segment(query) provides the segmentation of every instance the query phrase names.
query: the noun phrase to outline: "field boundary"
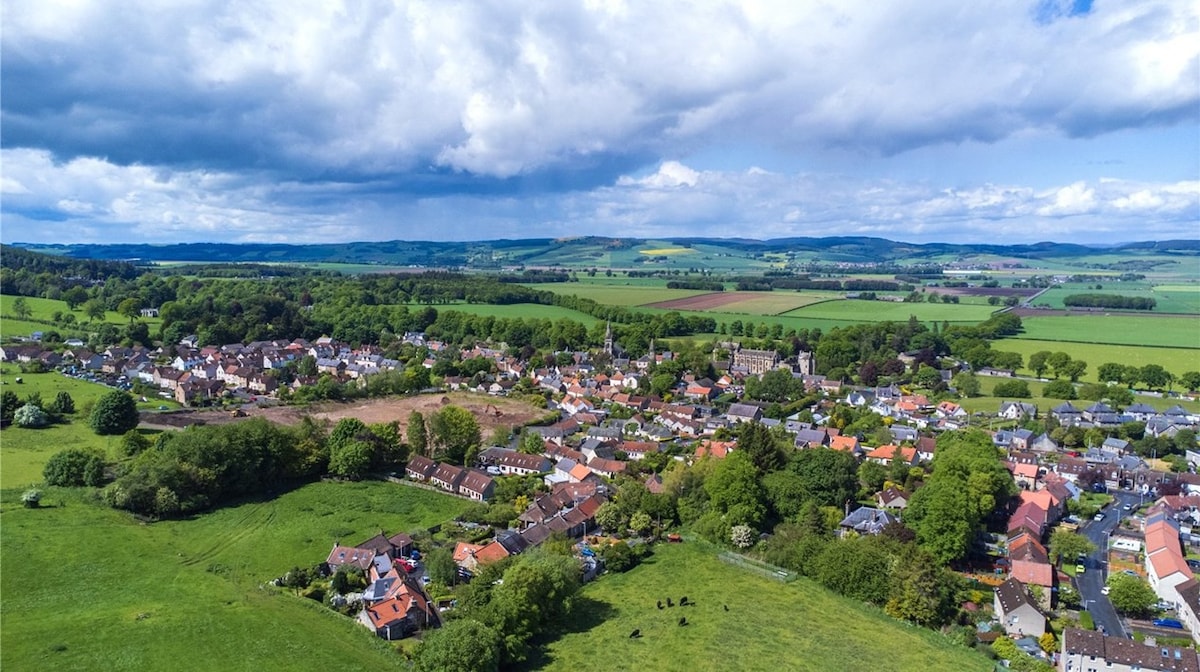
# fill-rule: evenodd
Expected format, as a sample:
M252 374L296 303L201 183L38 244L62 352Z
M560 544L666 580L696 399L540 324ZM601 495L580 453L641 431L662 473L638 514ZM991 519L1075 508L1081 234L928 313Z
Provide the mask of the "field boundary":
M798 578L797 574L771 564L760 561L729 551L723 551L717 555L721 561L734 565L765 577L774 579L781 582L790 583Z

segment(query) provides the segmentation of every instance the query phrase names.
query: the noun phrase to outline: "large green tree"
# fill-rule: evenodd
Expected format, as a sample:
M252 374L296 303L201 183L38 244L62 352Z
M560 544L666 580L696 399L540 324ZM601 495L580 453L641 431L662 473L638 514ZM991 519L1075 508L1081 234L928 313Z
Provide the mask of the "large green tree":
M408 423L406 429L406 438L411 452L418 455L426 455L428 452L428 435L424 415L419 411L413 409L408 418Z
M1056 564L1063 561L1070 562L1080 555L1087 555L1095 551L1096 546L1084 536L1063 528L1056 528L1050 537L1048 549L1051 562Z
M709 496L710 506L716 511L726 516L730 524L746 524L757 528L763 521L766 514L765 499L756 468L748 455L740 451L735 450L718 462L713 471L704 482L704 488Z
M1110 588L1109 598L1115 608L1124 615L1139 617L1149 615L1151 606L1157 601L1157 596L1151 587L1141 578L1121 573L1116 573L1109 576L1108 584Z
M116 435L123 434L137 427L139 423L139 417L136 404L129 394L120 390L114 390L107 393L98 400L91 414L89 423L91 428L99 435Z
M430 419L429 425L433 444L439 456L453 463L462 464L467 456L468 449L479 446L481 441L481 430L474 416L467 410L457 406L449 405L436 412Z
M501 637L495 630L473 619L457 619L449 622L444 626L425 635L414 656L415 668L422 672L494 672L499 669L501 657Z

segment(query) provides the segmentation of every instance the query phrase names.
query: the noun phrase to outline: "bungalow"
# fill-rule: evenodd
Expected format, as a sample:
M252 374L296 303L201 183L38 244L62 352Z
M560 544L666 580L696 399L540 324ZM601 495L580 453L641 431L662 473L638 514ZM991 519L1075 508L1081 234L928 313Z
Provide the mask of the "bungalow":
M495 489L495 484L493 479L485 473L472 469L464 469L461 477L458 482L457 493L477 501L488 501L492 496Z
M994 590L994 611L1008 635L1026 635L1041 637L1046 631L1046 619L1036 606L1022 583L1010 578Z
M732 404L726 414L727 418L736 423L747 422L757 422L762 420L762 409L756 406L747 404Z
M891 513L870 507L863 506L845 516L839 524L838 537L844 537L849 534L868 535L879 535L888 524L899 522L899 518Z
M857 437L852 435L839 435L831 437L829 445L831 449L843 452L848 452L856 456L861 455L861 448Z
M438 467L438 463L426 457L419 455L414 455L410 457L405 469L406 474L410 479L418 481L427 481Z
M457 488L465 473L464 469L453 465L438 463L435 469L429 477L429 482L435 486L452 493L457 492Z
M343 565L357 566L365 572L371 565L376 554L374 550L343 546L335 544L327 557L326 564L331 571L335 571Z
M917 463L916 449L911 447L902 447L891 444L886 444L873 449L865 455L866 459L888 466L898 457L902 462L911 466Z
M702 458L708 456L716 458L724 458L736 448L736 441L730 441L726 442L710 440L704 440L696 447L695 454L695 458Z
M420 588L408 581L401 579L399 588L393 597L365 608L359 615L358 620L378 636L388 640L402 639L420 628L439 625L439 621L437 613Z
M486 451L488 461L506 475L524 475L549 472L553 466L550 460L543 455L533 455L510 450L490 449Z

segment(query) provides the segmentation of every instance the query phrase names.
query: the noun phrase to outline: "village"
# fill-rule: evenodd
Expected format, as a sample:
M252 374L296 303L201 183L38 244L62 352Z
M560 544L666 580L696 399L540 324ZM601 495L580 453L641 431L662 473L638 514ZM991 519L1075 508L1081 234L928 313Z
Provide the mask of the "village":
M438 388L502 397L517 389L542 394L557 421L525 428L540 443L540 452L516 435L509 444L484 447L470 464L453 464L414 454L407 462L401 480L480 502L491 501L499 478L537 476L545 492L528 503L517 524L477 543L457 542L452 556L464 581L485 566L532 549L557 533L573 540L584 577L590 579L604 568L589 543L627 530L603 530L595 514L614 494L614 478L636 475L648 493L662 492L662 475L637 468L648 456L675 461L721 460L738 450L737 427L752 422L788 438L796 451L825 448L889 468L925 469L936 459L938 434L973 426L998 427L989 432L1019 492L1003 532L989 535L990 571L970 568L995 589L989 617L980 623L981 641L1009 636L1024 653L1058 663L1060 669L1199 670L1195 649L1153 643L1200 638L1200 560L1184 557L1200 540L1191 530L1200 520L1200 450L1186 450L1187 472L1155 469L1124 440L1111 436L1080 451L1023 426L1038 419L1039 407L1023 400L1005 401L987 418L974 417L951 399L935 400L897 385L854 387L816 375L811 352L784 359L776 351L748 349L729 341L712 354L715 379L684 372L664 396L647 393L647 379L674 354L654 347L637 359L626 356L608 331L602 351L558 353L554 362L524 361L500 345L456 349L419 333L406 334L403 341L424 356L419 365L432 371L440 358L487 361L488 369L472 377L444 376ZM172 348L111 347L94 353L76 342L60 353L31 343L3 346L2 360L40 365L128 390L135 383L186 406L270 404L325 377L350 386L406 367L374 345L354 348L330 338L200 348L191 336ZM407 533L382 534L352 546L336 544L324 562L327 573L356 566L368 587L352 596L361 623L381 637L395 640L437 625L453 603L435 604L424 588L429 578ZM1176 405L1160 411L1142 402L1116 408L1101 402L1075 405L1068 400L1048 411L1057 427L1112 430L1132 422L1144 423L1146 436L1167 437L1200 428L1200 416ZM903 519L912 493L891 480L868 503L847 503L838 536L876 535ZM820 400L806 413L780 419L765 416L768 404L747 397L747 381L782 370ZM1108 578L1118 573L1144 581L1157 597L1153 612L1142 619L1122 618L1110 602ZM844 433L830 421L839 406L884 417L889 439ZM1065 628L1055 652L1040 645L1051 617L1075 609L1096 628ZM1051 537L1061 531L1088 537L1094 550L1071 558L1052 557ZM282 382L277 372L308 357L316 372ZM943 362L942 378L949 382L960 363ZM980 375L1012 376L1012 372L989 370Z

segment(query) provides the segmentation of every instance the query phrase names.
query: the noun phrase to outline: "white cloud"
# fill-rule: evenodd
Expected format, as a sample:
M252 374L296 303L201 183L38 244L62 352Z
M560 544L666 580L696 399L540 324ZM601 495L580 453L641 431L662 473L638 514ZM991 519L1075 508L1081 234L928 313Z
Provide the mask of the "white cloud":
M10 135L49 145L59 154L129 155L124 163L191 163L224 142L227 161L247 167L384 173L437 167L500 178L549 168L570 170L577 161L603 155L683 154L708 140L767 142L794 149L845 145L875 153L970 139L989 141L1035 129L1081 136L1196 117L1200 5L1176 0L1099 1L1088 15L1039 25L1029 3L893 2L816 4L785 1L695 3L432 1L331 3L322 1L134 3L16 0L3 4L5 70L17 85L6 87L5 108Z

